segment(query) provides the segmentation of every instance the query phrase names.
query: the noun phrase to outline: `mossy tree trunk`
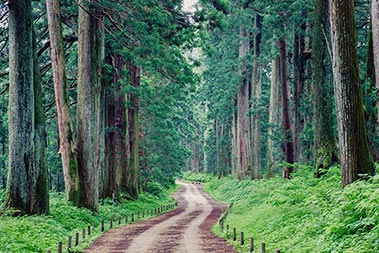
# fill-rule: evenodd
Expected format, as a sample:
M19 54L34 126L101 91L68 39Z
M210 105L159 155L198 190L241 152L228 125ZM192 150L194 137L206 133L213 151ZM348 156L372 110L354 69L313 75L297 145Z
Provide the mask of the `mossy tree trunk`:
M304 144L301 140L300 136L304 128L304 123L305 119L303 110L304 110L303 102L305 94L304 95L305 81L305 67L306 63L305 54L305 42L306 24L304 21L300 26L300 31L297 31L297 26L294 31L293 58L294 87L294 121L293 125L294 131L293 130L294 135L293 139L294 145L294 161L301 162L305 162L302 158L305 149Z
M326 39L326 35L329 39L328 0L316 0L315 2L312 55L313 101L314 119L313 117L314 133L314 173L316 177L320 177L323 172L334 164L338 162L338 152L334 135L333 128L335 125L335 120L332 113L334 105L331 94L333 94L333 83L331 58L328 48L330 44Z
M360 175L370 175L374 174L374 164L370 153L366 131L362 98L360 83L356 36L355 30L354 7L354 0L329 0L329 15L330 19L333 57L333 66L334 86L336 101L340 159L342 167L342 183L343 187L351 183L360 178Z
M80 185L80 205L94 211L98 210L100 152L101 130L101 123L100 119L101 111L100 105L101 95L101 85L100 81L101 71L101 56L103 31L100 11L94 10L90 2L82 0L79 3L79 22L78 45L78 87L77 110L77 141L76 152Z
M63 43L61 23L59 0L47 0L46 3L49 31L50 39L50 49L53 74L55 101L57 112L57 120L59 139L59 151L61 158L64 178L66 198L77 206L79 206L79 178L76 158L75 154L74 131L73 133L72 119L69 106L69 100L67 80L65 70L65 64Z
M253 66L251 96L252 96L251 100L253 104L251 108L255 111L252 114L251 121L252 129L251 133L252 137L252 155L253 165L251 169L251 179L262 179L261 156L261 126L260 122L261 120L260 115L261 113L259 109L259 102L261 95L262 88L261 79L261 74L260 51L260 46L262 39L262 31L261 33L263 17L256 13L255 21L255 25L256 33L254 37L254 57Z
M286 42L284 38L280 38L278 42L280 55L280 71L281 89L282 105L283 123L283 127L285 138L284 148L285 154L285 160L289 165L284 168L283 173L283 178L290 178L290 173L292 172L292 168L289 164L293 164L294 160L293 147L293 142L291 132L291 126L289 112L289 104L288 93L287 78L286 49Z
M113 192L117 194L120 188L124 188L126 191L126 168L127 163L125 155L125 146L126 119L125 115L126 111L125 107L126 104L125 97L121 90L121 85L119 81L122 69L125 65L123 58L119 55L112 56L113 74L112 86L107 88L106 111L106 127L107 129L105 138L106 148L106 164L104 174L104 188L103 197L111 197Z
M131 63L129 67L130 75L130 81L135 90L130 94L130 104L128 108L129 132L130 163L128 169L128 191L131 197L138 198L139 190L139 183L138 173L139 167L139 107L140 101L137 92L138 87L140 86L140 68L133 63Z
M30 0L21 1L9 0L9 76L10 80L9 95L9 162L8 179L6 201L5 208L12 208L17 210L22 214L40 214L48 212L47 174L44 154L45 142L44 116L42 104L42 97L38 63L35 52L35 45L33 41L32 9Z

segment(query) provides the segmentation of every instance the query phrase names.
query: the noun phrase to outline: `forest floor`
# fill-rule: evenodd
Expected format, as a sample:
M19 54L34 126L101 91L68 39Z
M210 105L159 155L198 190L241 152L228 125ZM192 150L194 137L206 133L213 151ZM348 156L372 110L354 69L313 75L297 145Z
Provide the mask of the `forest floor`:
M100 253L104 252L121 253L140 253L144 252L151 253L182 253L186 252L195 253L205 252L220 253L232 253L237 251L233 247L227 244L225 240L214 235L211 231L213 226L222 213L226 209L226 205L212 199L208 194L203 191L203 186L201 185L178 182L182 186L173 196L178 202L179 208L154 218L123 226L108 232L94 241L91 247L84 252Z

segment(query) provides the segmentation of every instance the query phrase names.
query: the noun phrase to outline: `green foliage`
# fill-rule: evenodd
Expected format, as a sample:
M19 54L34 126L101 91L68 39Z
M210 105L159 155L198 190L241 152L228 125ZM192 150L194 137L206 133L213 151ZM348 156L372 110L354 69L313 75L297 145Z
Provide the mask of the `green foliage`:
M228 177L218 180L212 176L205 188L218 200L234 204L225 222L239 231L244 231L246 236L253 236L257 245L264 241L269 252L279 249L286 252L378 252L379 248L378 236L379 232L379 177L376 176L367 181L358 181L341 190L340 178L341 174L339 167L330 168L327 173L320 179L313 178L313 168L306 166L300 166L293 175L293 179L287 180L277 177L277 178L254 181L244 180L240 181ZM221 231L219 227L215 225L214 232L220 236L226 237L225 230ZM204 176L187 173L183 176L189 180ZM235 241L234 245L243 252L247 251L247 246L242 248Z
M63 194L56 193L52 194L50 199L51 207L50 206L51 214L44 216L31 216L13 217L3 214L0 218L0 253L18 253L39 252L44 253L49 249L53 251L57 248L58 242L61 241L66 244L68 235L74 236L76 232L81 232L82 229L90 225L94 225L97 227L93 231L90 238L87 238L86 243L81 244L77 247L75 247L73 252L82 252L83 248L89 245L89 243L100 235L100 230L99 226L102 220L109 221L111 218L116 220L119 216L124 217L140 211L144 211L168 204L173 202L169 194L173 189L167 190L157 186L160 190L159 194L155 195L146 193L141 195L138 201L130 201L123 199L113 203L111 199L106 199L103 204L99 206L99 213L95 214L87 209L74 207L71 203L67 202ZM3 199L3 191L0 189L0 200Z

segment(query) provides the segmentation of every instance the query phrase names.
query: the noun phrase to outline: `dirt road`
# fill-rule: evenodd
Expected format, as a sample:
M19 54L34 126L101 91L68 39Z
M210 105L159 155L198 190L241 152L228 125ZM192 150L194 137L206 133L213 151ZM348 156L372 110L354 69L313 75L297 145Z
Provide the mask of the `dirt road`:
M177 182L181 185L181 189L174 194L174 198L178 200L179 208L152 219L145 220L117 228L106 233L94 242L91 247L84 252L101 252L117 253L165 253L198 253L202 252L223 253L232 253L237 252L222 239L215 236L211 231L212 227L227 206L213 200L208 194L204 192L201 185L195 185L181 182Z

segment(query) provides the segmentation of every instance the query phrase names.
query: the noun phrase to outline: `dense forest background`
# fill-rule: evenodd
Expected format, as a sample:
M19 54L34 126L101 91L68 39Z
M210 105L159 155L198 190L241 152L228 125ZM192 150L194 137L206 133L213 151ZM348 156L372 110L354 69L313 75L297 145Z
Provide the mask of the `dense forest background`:
M230 175L240 179L257 179L279 175L290 179L292 171L302 164L314 166L314 177L321 177L332 165L341 164L343 187L360 178L367 178L375 173L375 161L379 160L377 131L378 121L377 79L379 38L377 1L309 1L230 1L222 0L200 1L192 12L182 9L182 1L87 1L55 0L22 2L11 0L0 4L0 83L1 87L0 106L0 176L3 188L7 187L4 206L22 214L48 213L48 191L64 191L67 199L75 205L97 211L99 200L114 196L137 199L139 194L146 191L154 192L174 184L174 178L183 171L210 172L220 177Z

